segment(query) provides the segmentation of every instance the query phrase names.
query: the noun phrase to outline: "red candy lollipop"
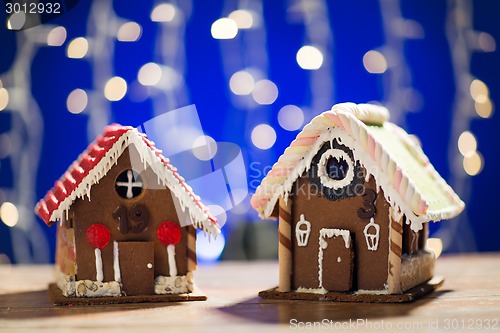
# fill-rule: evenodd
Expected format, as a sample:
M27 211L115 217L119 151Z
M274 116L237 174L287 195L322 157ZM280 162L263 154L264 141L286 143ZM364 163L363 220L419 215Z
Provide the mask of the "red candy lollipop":
M158 226L157 233L157 237L162 244L167 245L175 245L180 242L181 238L181 231L179 226L175 223L171 221L164 221Z
M86 230L86 238L89 243L95 248L103 249L109 242L111 237L110 235L110 231L105 225L101 224L93 224Z

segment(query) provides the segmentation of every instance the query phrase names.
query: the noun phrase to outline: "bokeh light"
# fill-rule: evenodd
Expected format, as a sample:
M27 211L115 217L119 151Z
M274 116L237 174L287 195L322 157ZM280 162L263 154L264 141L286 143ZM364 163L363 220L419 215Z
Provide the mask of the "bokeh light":
M471 96L475 101L479 103L483 103L487 101L489 98L489 90L485 83L480 80L476 79L471 82L470 87L470 92Z
M211 27L211 34L214 39L232 39L237 36L238 31L238 27L236 23L233 19L227 18L220 18L213 23Z
M300 129L304 122L304 112L298 107L294 105L287 105L282 107L278 113L278 121L281 127L286 130L290 131L294 131Z
M434 252L436 258L437 258L441 255L443 248L443 244L441 239L439 238L428 238L426 243L426 247L432 251Z
M173 21L176 15L176 7L173 5L169 3L163 3L165 4L160 4L155 7L151 13L150 19L154 22L169 22Z
M239 29L249 29L253 27L254 21L253 16L251 11L240 9L241 10L232 11L228 17L234 21Z
M47 45L50 46L61 46L65 41L67 36L67 32L65 28L61 26L60 26L53 28L49 33L47 37Z
M464 157L463 163L463 167L466 173L471 176L474 176L480 173L483 168L483 164L484 164L482 155L479 152L475 151L474 153L468 156Z
M494 109L493 104L490 99L488 99L483 102L475 102L475 109L477 114L482 118L489 118L492 116L493 112Z
M75 89L69 94L66 102L67 108L70 113L77 114L83 112L86 107L88 102L88 98L87 94L84 90L80 89Z
M4 88L0 88L0 111L4 110L7 106L9 102L9 95L8 91Z
M161 79L162 75L162 70L160 66L156 63L152 62L146 64L141 67L138 73L138 80L142 85L147 86L153 86L159 83Z
M8 202L4 202L0 207L0 218L6 226L13 227L18 223L19 217L19 213L17 207L12 203Z
M270 148L275 144L276 140L276 132L272 127L267 124L260 124L253 129L251 133L251 140L253 145L259 149L266 150Z
M115 76L108 80L104 88L104 96L110 101L118 101L122 99L125 95L127 91L127 85L126 81L122 78L118 76Z
M259 104L263 105L267 105L271 104L275 102L278 96L278 89L276 85L270 80L265 79L257 82L255 84L252 94L253 99Z
M218 235L216 239L211 238L209 241L209 236L205 235L202 230L198 230L196 240L196 249L197 259L201 262L208 262L206 263L217 261L221 255L225 246L225 238L222 233Z
M466 157L470 156L476 152L477 146L477 141L475 137L471 132L467 131L464 132L460 134L458 141L458 148L461 154L465 157Z
M253 76L249 72L245 71L238 71L231 76L229 84L232 92L237 95L247 95L251 94L255 86L255 82Z
M218 147L216 141L211 137L206 135L202 135L197 138L193 141L192 151L196 158L200 160L206 161L212 159L216 155Z
M72 40L67 47L67 55L69 58L73 58L78 59L85 57L88 51L89 45L87 39L83 37L79 37Z
M117 40L124 42L133 42L137 41L140 37L142 33L142 28L138 23L134 22L125 22L119 29L117 35Z
M384 73L387 69L388 66L387 61L385 57L381 52L375 50L371 50L367 52L366 52L364 56L363 57L363 64L365 68L369 73L376 74L380 74Z
M317 47L307 45L300 48L297 53L296 58L297 62L302 69L311 70L317 70L322 66L323 62L323 54Z

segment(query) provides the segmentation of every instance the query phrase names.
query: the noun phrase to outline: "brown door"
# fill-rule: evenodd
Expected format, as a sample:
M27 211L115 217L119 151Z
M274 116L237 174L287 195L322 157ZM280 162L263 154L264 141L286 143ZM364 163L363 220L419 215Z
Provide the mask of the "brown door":
M123 291L127 296L138 295L150 295L154 294L154 242L118 242L119 264Z
M347 230L323 228L320 231L319 253L320 265L319 269L320 285L328 291L348 291L352 288L354 256L351 235Z

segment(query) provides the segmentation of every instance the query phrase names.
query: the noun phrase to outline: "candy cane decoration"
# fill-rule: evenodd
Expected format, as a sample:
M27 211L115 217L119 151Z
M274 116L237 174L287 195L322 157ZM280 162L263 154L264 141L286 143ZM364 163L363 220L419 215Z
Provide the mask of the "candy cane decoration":
M279 282L278 291L283 292L287 292L291 290L292 259L292 255L291 251L292 249L291 232L292 234L291 225L291 215L292 201L290 197L285 201L281 196L279 199L279 223L278 227L279 231L279 245L278 249L279 267Z
M157 237L162 244L167 245L167 250L169 266L169 275L172 277L177 276L177 269L175 257L175 245L179 243L181 239L181 234L180 227L175 223L171 221L164 221L158 226L157 233Z
M95 248L96 272L96 280L102 283L103 279L103 267L102 262L101 249L105 247L109 242L111 237L110 235L110 231L105 225L101 224L93 224L86 230L86 238L90 245Z

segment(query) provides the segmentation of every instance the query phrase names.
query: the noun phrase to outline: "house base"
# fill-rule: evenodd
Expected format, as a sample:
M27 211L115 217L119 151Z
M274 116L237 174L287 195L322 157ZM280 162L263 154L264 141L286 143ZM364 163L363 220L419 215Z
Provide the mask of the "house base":
M49 285L48 291L50 300L56 305L101 305L108 304L131 303L169 302L194 301L204 301L208 298L195 287L192 293L186 294L173 294L153 295L131 296L101 297L67 297L63 295L61 289L54 283Z
M259 292L259 297L266 299L289 300L302 300L319 301L342 302L384 303L401 303L412 302L419 298L431 293L441 286L444 282L444 277L433 277L432 279L408 290L401 294L377 294L359 293L353 292L349 293L335 292L328 292L324 294L292 291L288 292L282 292L276 291L278 287Z

